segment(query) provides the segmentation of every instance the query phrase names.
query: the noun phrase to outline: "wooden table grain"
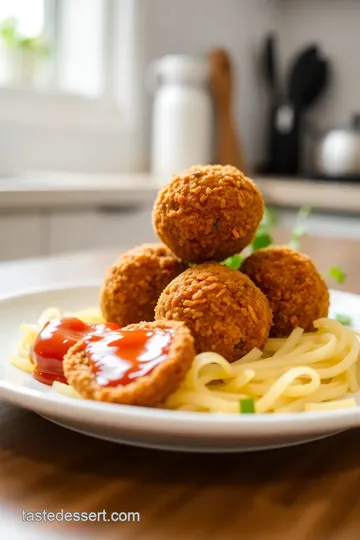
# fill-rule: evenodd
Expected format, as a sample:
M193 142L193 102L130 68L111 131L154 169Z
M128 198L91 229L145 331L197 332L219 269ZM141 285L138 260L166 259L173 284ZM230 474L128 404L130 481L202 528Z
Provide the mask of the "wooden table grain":
M0 539L55 540L59 538L76 539L179 540L233 540L242 538L258 540L278 540L285 537L294 540L354 540L360 538L360 430L352 430L327 439L298 447L248 454L215 455L174 453L133 448L97 440L63 429L32 413L0 402ZM102 277L105 268L120 250L115 249L103 252L78 254L45 259L0 264L0 294L26 288ZM348 274L346 289L360 294L360 241L307 238L302 245L323 272L335 264L340 264ZM22 510L38 512L44 509L48 511L89 512L140 512L140 522L87 522L34 523L22 521Z

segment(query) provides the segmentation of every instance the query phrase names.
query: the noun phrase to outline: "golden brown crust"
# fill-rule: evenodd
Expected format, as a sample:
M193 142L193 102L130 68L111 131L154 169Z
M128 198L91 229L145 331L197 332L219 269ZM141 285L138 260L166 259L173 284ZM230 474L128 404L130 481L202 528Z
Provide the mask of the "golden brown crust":
M64 373L69 383L82 397L95 400L122 404L142 406L154 406L162 402L171 394L177 390L190 368L195 354L193 336L183 323L171 321L156 321L154 322L144 322L134 325L130 325L123 329L140 329L169 328L174 330L174 335L167 358L149 374L123 386L111 387L100 386L96 381L91 369L90 361L84 349L84 340L80 341L70 348L64 358Z
M154 311L158 298L166 285L187 267L176 258L167 247L162 244L144 244L121 255L108 270L101 292L100 299L101 307L104 318L108 321L115 322L121 326L146 321L154 321Z
M175 176L159 193L153 209L153 222L155 230L162 241L178 256L184 261L199 262L210 260L223 260L227 257L239 252L251 242L263 216L264 204L262 196L255 184L235 167L215 165L202 166L198 165L191 168L180 175Z
M313 330L313 321L318 318L327 316L329 307L329 293L325 281L317 271L311 259L305 255L286 247L276 246L257 251L247 258L241 265L241 271L247 274L252 280L263 292L267 297L273 312L274 324L269 335L280 337L288 336L295 327L300 327L307 331Z
M214 262L210 262L188 269L169 284L160 296L155 312L157 319L183 320L194 336L196 352L213 351L217 352L230 361L234 361L241 357L255 347L262 348L267 340L272 319L271 311L267 299L248 277L241 273Z

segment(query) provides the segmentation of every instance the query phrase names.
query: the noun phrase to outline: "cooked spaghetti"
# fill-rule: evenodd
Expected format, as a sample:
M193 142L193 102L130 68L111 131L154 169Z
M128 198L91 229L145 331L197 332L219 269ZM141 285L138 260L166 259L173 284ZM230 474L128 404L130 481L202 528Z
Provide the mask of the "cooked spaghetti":
M339 409L357 406L355 400L348 395L359 390L358 362L360 353L360 342L355 332L334 320L323 318L314 322L316 331L312 333L304 333L302 329L296 328L288 338L269 338L263 352L255 348L240 360L230 363L222 356L213 352L205 352L195 356L192 366L180 388L166 400L165 408L182 410L218 413L236 413L245 412L241 405L250 401L253 405L253 413L284 413L306 411ZM48 320L62 316L75 316L85 322L104 322L99 309L92 309L72 314L61 314L57 308L50 308L43 313L35 325L26 324L21 326L23 336L20 342L17 355L10 360L16 367L29 372L33 371L33 365L29 359L29 350L39 332ZM54 390L69 397L81 397L72 387L56 382L53 386Z

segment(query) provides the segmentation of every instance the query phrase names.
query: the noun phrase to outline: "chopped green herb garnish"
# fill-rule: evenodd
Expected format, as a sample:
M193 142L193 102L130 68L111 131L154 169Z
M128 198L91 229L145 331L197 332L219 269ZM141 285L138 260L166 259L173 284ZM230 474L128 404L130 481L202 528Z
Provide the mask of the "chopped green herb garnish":
M346 326L351 326L352 324L352 320L348 315L339 313L340 314L336 314L334 318L343 325Z
M297 251L299 251L300 247L300 243L299 240L291 240L288 245L289 245L289 247Z
M262 220L258 228L253 241L249 247L250 247L251 252L257 251L257 250L268 247L273 244L273 239L270 233L271 231L276 225L278 221L278 217L277 213L274 209L265 207L264 211L264 215Z
M275 209L267 207L265 207L264 210L264 214L261 222L259 228L268 231L276 226L278 222L278 215Z
M254 399L250 398L248 399L240 400L239 405L241 414L254 414L255 412L255 403Z
M304 206L299 209L294 227L292 231L290 245L293 249L298 250L300 247L300 240L303 236L307 234L307 227L305 226L305 222L310 213L311 209L309 206Z
M307 234L308 229L307 228L304 224L296 224L292 231L292 239L294 240L298 240L302 238L305 234Z
M337 266L333 267L329 270L328 275L339 284L343 284L345 282L347 275L345 272L343 272L341 268Z
M263 231L264 232L258 231L251 245L252 251L256 251L259 249L265 248L269 246L273 243L273 239L271 235L267 232Z
M241 264L244 259L240 254L236 254L224 260L222 264L223 264L228 267L235 270L238 270Z
M298 212L297 219L298 221L302 221L307 219L311 212L311 207L308 205L301 207Z

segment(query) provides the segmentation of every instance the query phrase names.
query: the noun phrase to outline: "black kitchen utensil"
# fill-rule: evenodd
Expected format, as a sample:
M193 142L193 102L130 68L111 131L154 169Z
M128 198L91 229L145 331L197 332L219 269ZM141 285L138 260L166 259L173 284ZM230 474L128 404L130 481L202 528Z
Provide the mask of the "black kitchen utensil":
M321 59L317 46L310 46L299 54L293 63L289 73L288 93L290 101L294 104L295 107L305 108L314 103L316 99L320 96L328 81L329 69L329 65L327 61Z
M302 99L303 107L307 108L314 104L318 100L325 90L329 82L330 74L330 66L328 60L319 60L314 71L307 89L304 92Z
M303 103L302 104L303 95L307 92L309 85L311 85L314 72L316 70L319 61L318 56L318 50L316 46L310 46L297 55L297 56L290 67L288 78L288 94L290 102L296 107L302 107Z
M282 97L278 93L276 98L272 100L272 104L270 121L269 154L267 173L295 175L300 172L300 163L303 121L303 114L306 108L313 104L321 95L328 81L329 69L329 63L321 58L318 46L313 44L301 51L295 58L290 67L286 91ZM266 41L263 50L267 50L265 46L268 41Z
M277 64L276 41L276 37L273 33L266 36L263 48L262 57L262 70L266 81L273 95L275 95L278 90L278 77Z

